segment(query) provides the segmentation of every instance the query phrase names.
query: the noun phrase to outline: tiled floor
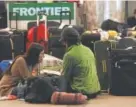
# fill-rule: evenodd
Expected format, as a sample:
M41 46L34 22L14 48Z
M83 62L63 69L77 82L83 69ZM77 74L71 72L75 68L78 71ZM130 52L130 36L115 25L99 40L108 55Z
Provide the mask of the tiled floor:
M81 105L76 105L76 107L136 107L136 97L124 97L116 96L104 95L100 95L98 98L94 99L88 101L87 104ZM59 107L57 106L62 107L75 107L75 105L60 105L44 104L29 104L22 101L15 100L17 101L0 101L0 107Z

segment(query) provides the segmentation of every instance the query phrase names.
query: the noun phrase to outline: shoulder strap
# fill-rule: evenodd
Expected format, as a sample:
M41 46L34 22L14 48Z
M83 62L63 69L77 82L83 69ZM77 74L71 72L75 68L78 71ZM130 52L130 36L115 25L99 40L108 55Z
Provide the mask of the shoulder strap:
M37 25L34 29L34 30L33 34L34 32L33 37L33 41L36 42L37 42L37 37L38 27Z

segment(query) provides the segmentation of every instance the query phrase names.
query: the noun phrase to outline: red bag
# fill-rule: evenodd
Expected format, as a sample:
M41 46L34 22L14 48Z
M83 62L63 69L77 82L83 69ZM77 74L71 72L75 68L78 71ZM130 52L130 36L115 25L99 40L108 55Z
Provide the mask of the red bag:
M30 44L34 42L39 43L44 47L45 52L49 51L48 50L47 46L48 48L47 43L48 45L48 31L47 26L43 23L42 23L37 26L35 26L29 29L27 36L26 48L26 52L29 48Z

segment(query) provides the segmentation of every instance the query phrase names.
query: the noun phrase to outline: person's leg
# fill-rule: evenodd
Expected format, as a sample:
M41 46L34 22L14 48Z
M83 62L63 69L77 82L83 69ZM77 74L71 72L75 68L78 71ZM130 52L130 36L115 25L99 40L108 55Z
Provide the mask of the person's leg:
M62 92L75 93L75 92L71 87L71 86L70 82L66 80L64 76L63 75L59 77L60 80L59 85L59 91Z
M59 79L60 80L59 85L59 90L62 92L66 92L67 90L67 83L64 76L60 76Z
M74 90L72 89L70 84L68 82L67 84L67 92L70 93L74 93Z

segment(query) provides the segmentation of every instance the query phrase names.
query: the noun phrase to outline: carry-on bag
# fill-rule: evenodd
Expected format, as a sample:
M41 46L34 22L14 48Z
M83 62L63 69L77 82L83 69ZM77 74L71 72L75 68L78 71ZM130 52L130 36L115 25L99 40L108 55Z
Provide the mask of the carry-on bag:
M6 5L5 1L0 1L0 29L3 29L7 27L7 12Z
M68 13L69 15L68 14L69 19L69 26L71 24L71 12L69 11L61 11L60 14L60 27L56 27L55 25L55 27L51 27L48 29L49 35L49 39L48 46L49 54L51 54L51 55L61 59L63 59L63 57L65 53L65 46L59 41L60 39L61 33L64 27L65 29L66 25L67 27L68 25L64 24L63 26L63 22L62 18L63 20L62 16L64 16L61 14L66 13L64 14Z
M10 26L9 27L11 30L12 34L10 34L10 38L12 39L13 43L14 51L13 49L15 56L15 57L19 55L23 55L26 51L26 42L27 30L19 30L18 27L18 13L16 12L10 12L10 16L9 20L10 24L9 23ZM11 17L14 15L12 14L16 15L15 21L16 23L16 27L14 28L11 27L12 22L11 24Z
M35 42L41 44L44 48L44 50L47 54L48 50L48 37L47 28L47 24L46 20L47 22L47 17L45 13L46 12L39 12L37 15L37 26L35 26L30 29L29 30L27 36L26 50L28 50L28 49L31 44L31 43ZM40 21L40 16L42 16L45 23L41 24L39 23Z
M11 28L10 28L11 30L10 31L6 31L0 30L0 51L1 49L0 56L0 61L5 60L10 60L15 58L16 56L21 55L25 53L25 42L26 32L28 31L20 31L17 29L17 25L15 29ZM13 15L13 12L9 12L12 13ZM16 21L17 23L17 18ZM16 14L17 16L17 13ZM11 26L11 23L10 24Z
M86 31L82 34L81 39L82 44L88 47L94 52L94 44L95 42L100 40L101 37L99 36L101 36L99 32L95 33L91 33L91 32Z
M101 87L102 92L103 91L106 91L107 93L109 86L109 76L108 72L109 73L111 69L110 68L110 62L108 58L109 54L110 54L109 49L115 49L117 45L117 41L111 40L109 41L96 41L94 44L94 50L96 59L97 71Z
M109 90L110 94L122 96L136 96L136 70L135 72L136 66L136 48L135 48L131 47L133 48L121 49L117 49L111 50L111 54L109 58L110 58L111 62L111 66L110 79L110 88Z

